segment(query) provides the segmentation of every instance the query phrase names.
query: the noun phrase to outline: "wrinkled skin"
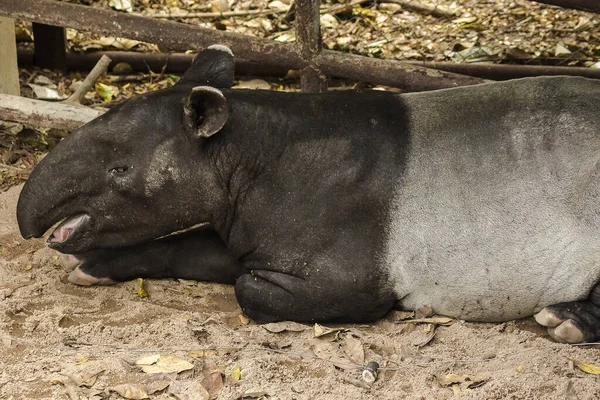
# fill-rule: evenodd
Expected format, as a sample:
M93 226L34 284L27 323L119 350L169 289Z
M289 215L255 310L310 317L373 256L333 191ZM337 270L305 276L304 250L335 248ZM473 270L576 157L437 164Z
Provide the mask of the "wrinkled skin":
M371 92L304 94L233 90L233 57L227 48L219 46L202 51L176 86L128 100L70 135L38 165L23 189L17 211L23 237L40 237L57 222L64 221L49 235L49 246L69 255L75 267L70 281L85 285L108 284L137 277L180 278L235 283L237 299L245 312L259 323L285 319L301 321L372 321L384 315L395 306L413 309L427 303L437 312L468 320L501 321L533 315L558 341L579 342L600 339L600 267L595 254L600 242L599 193L596 170L600 157L599 118L594 105L600 98L600 83L576 78L541 78L410 95ZM182 234L172 234L208 222Z

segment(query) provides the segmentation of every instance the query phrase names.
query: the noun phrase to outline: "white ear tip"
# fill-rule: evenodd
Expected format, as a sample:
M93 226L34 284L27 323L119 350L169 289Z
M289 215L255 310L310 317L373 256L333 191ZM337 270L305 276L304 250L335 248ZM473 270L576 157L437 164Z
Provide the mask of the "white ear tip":
M224 96L222 92L218 89L211 86L197 86L192 88L192 92L210 92L215 94L224 99Z
M214 45L212 45L207 48L208 49L214 50L221 51L228 53L233 57L234 56L233 53L230 48L224 45L216 44Z

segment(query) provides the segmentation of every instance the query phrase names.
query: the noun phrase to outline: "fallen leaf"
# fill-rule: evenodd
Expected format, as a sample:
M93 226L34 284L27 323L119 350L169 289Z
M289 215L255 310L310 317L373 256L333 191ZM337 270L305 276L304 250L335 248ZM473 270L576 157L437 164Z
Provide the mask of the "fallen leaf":
M573 359L574 364L582 371L588 374L596 375L600 375L600 367L599 367L593 363L587 363L574 360Z
M151 365L157 362L160 358L160 354L156 354L152 355L144 357L141 358L136 361L136 365Z
M63 375L58 375L60 376L53 377L50 382L52 384L59 384L63 385L67 393L71 400L80 400L80 391L76 382L71 376Z
M163 390L170 386L177 378L177 373L158 373L151 375L143 382L147 389L147 394L152 394Z
M425 346L426 345L432 341L436 334L436 332L435 325L431 324L428 324L427 327L426 332L426 336L421 340L417 342L413 343L413 345L420 348Z
M147 292L144 288L143 279L141 278L137 278L137 281L138 287L135 291L134 293L136 293L139 297L143 298L148 297L148 293Z
M95 85L96 90L100 96L105 102L109 102L110 101L116 96L117 92L117 88L113 86L109 85L106 85L99 82L98 81ZM140 279L142 278L137 278Z
M571 55L572 52L563 45L565 44L559 43L556 45L555 52L555 56L558 57L563 57Z
M84 386L90 388L94 385L99 375L103 372L105 371L101 370L93 374L85 373L76 374L72 376L73 380L77 383L78 386Z
M138 400L145 399L149 398L147 391L146 386L142 384L123 384L111 387L110 386L109 390L117 392L121 396L128 399Z
M148 356L136 361L136 365L139 365L145 373L151 374L156 373L170 373L174 372L177 373L194 368L192 364L176 356L170 355L158 355L157 360L155 355L152 356Z
M207 360L204 365L204 369L203 371L204 377L201 382L201 384L206 390L210 395L210 399L214 399L218 398L223 388L223 381L219 367L211 360Z
M79 358L76 362L77 366L78 365L85 363L90 359L83 357L81 358Z
M438 325L448 325L453 324L455 320L451 318L447 317L433 316L434 317L427 318L423 318L403 321L403 322L408 323L426 323Z
M319 341L315 343L312 349L314 353L317 357L322 359L328 361L332 362L336 367L343 369L356 369L356 364L350 362L350 360L345 356L337 343L335 343L324 341Z
M179 400L210 400L210 395L202 385L198 381L194 380L186 380L180 381L176 380L169 387L167 392L170 396L175 398Z
M250 89L257 90L255 89L265 90L269 90L271 89L271 85L267 82L261 79L251 79L253 80L239 81L235 88Z
M110 0L109 5L112 8L118 11L122 11L127 12L129 13L133 11L131 0Z
M245 315L241 314L239 314L239 318L241 322L244 326L249 324L250 320Z
M232 382L236 382L240 380L241 378L241 370L238 364L235 364L231 370L231 371L229 374L230 379Z
M47 87L34 84L28 84L28 86L32 88L35 94L38 99L47 100L62 100L67 98L67 96L59 94L57 90L53 89Z
M342 345L342 349L347 357L353 362L360 365L364 364L365 355L363 346L361 340L354 338L351 334L346 334L343 341Z
M293 332L297 332L304 331L310 328L305 325L291 321L282 321L282 322L263 324L262 327L268 331L274 333L280 333L286 331Z
M314 326L314 337L320 337L334 333L339 332L346 330L347 329L342 327L336 328L330 328L316 323Z

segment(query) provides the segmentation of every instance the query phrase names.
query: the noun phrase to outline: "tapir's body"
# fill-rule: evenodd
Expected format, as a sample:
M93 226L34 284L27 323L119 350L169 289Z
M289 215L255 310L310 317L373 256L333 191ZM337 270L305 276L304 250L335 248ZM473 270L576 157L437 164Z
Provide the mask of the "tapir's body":
M233 69L224 75L229 52L210 49L174 88L135 99L107 113L72 135L41 163L23 192L19 207L19 221L24 236L39 236L59 219L68 218L50 237L52 247L76 255L83 263L75 280L93 277L120 280L140 275L236 281L236 294L244 311L258 321L289 319L304 321L367 321L381 317L397 304L409 310L428 304L435 312L469 320L502 321L531 315L546 306L568 302L545 311L538 321L557 330L558 340L577 341L598 337L600 314L594 288L600 280L600 219L598 161L600 157L599 113L600 82L577 78L541 78L423 93L399 95L384 92L309 94L227 90ZM45 205L53 195L40 186L61 171L74 171L80 178L64 179L55 204ZM180 242L176 236L151 242L158 237L208 221L222 240L205 228L188 234ZM174 257L159 260L155 256L167 240ZM139 265L118 262L139 254ZM100 165L101 174L90 173L91 165ZM219 253L209 262L203 257ZM99 260L112 268L97 266Z

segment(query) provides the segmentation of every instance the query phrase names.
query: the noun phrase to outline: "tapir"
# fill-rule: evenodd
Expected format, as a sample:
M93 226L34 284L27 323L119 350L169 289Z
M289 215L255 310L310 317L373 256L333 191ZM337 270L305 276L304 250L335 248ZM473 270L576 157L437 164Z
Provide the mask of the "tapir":
M201 51L178 83L167 89L133 97L73 132L39 163L22 189L16 213L23 238L40 237L60 222L47 239L49 246L68 255L76 265L69 279L78 284L107 284L139 277L192 279L235 284L235 293L243 312L259 323L279 320L345 322L375 321L394 308L415 309L427 304L437 313L471 321L505 321L534 315L556 340L573 343L600 339L600 81L574 77L541 77L418 93L400 94L378 91L340 91L318 94L234 89L234 57L227 47L216 45Z

